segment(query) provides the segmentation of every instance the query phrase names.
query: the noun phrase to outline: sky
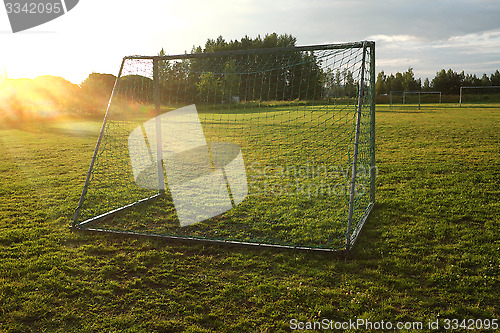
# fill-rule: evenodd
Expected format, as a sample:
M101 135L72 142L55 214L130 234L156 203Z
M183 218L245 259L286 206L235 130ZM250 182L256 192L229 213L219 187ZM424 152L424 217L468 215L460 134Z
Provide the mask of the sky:
M208 38L214 39L221 35L228 41L248 36L252 38L269 33L290 34L296 37L298 46L370 40L376 41L376 72L390 73L403 72L412 67L416 77L432 79L439 70L451 68L456 71L479 75L490 74L500 68L500 0L494 0L323 0L184 0L180 1L162 0L80 0L76 7L57 19L23 32L12 33L5 8L0 7L0 74L5 71L9 78L32 78L42 75L61 76L78 85L93 72L117 74L122 57L129 55L156 55L163 47L167 54L181 54L195 46L204 45Z

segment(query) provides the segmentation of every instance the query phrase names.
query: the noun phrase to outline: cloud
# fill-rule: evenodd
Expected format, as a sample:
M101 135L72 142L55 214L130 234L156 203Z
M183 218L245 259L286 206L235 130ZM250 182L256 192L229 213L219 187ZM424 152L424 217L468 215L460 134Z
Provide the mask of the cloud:
M451 68L459 72L463 70L467 73L480 75L484 73L491 73L500 68L500 60L498 56L500 52L500 28L498 29L466 34L455 35L438 40L430 41L417 36L407 35L375 35L368 37L376 41L377 49L377 71L383 70L387 73L404 72L408 67L413 67L416 75L423 77L432 77L438 70Z
M421 62L420 61L420 60L413 58L394 58L390 59L376 59L376 63L377 67L396 67L401 68L402 66L406 66L406 68L415 66L416 65Z
M203 45L208 38L216 38L221 34L226 40L242 38L246 35L254 37L268 33L291 34L297 37L299 45L346 42L368 39L377 41L377 69L389 72L404 71L413 66L416 74L432 75L442 68L457 66L456 70L493 71L498 68L497 61L500 50L500 0L386 0L382 1L364 0L272 0L234 0L230 2L222 0L159 1L146 0L138 7L136 1L123 0L117 13L115 3L95 0L88 0L83 2L62 19L46 24L46 29L57 33L41 35L0 35L0 41L6 52L0 55L0 66L6 67L9 73L34 76L45 74L55 74L70 78L76 83L81 82L91 71L106 72L116 74L119 62L123 56L133 54L157 54L162 47L171 55L190 51L193 45ZM37 62L30 58L34 51L37 55Z
M500 29L497 30L485 31L479 33L475 33L456 36L451 37L445 41L435 43L434 47L437 48L451 47L453 48L470 49L472 48L476 51L482 51L491 52L493 49L500 53Z
M371 40L375 40L380 42L389 43L398 43L413 42L420 41L421 39L415 36L407 35L387 35L379 34L381 35L376 35L370 36L366 39Z

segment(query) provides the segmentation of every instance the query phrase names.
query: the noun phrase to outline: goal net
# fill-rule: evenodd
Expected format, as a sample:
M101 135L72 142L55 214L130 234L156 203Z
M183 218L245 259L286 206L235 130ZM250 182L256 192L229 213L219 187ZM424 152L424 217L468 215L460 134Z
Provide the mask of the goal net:
M73 227L77 229L157 236L168 238L329 250L349 249L354 243L374 203L375 172L374 125L374 42L357 43L161 56L130 56L123 59L74 218Z
M392 109L397 106L407 108L412 107L416 107L420 110L423 104L440 104L442 100L442 93L435 91L390 91L389 97L390 103L390 108Z
M496 103L500 103L500 86L473 86L469 87L460 87L459 106L466 104L479 104Z

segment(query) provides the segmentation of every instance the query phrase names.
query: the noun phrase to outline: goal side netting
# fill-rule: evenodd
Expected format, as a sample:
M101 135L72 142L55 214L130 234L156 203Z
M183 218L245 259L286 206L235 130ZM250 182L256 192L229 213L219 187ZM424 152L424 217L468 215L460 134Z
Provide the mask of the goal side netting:
M130 56L123 59L74 217L73 227L77 229L163 237L167 238L327 250L348 250L354 243L374 204L375 186L375 108L374 104L375 52L373 41L343 44L188 54L173 56Z

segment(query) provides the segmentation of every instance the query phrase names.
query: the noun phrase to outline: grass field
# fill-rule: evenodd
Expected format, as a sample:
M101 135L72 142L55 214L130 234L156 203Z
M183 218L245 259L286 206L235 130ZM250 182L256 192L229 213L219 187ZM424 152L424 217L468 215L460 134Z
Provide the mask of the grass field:
M425 328L429 321L449 319L500 319L500 238L500 106L489 105L461 108L445 106L393 111L383 105L377 107L377 202L350 257L320 253L163 242L158 240L70 232L69 224L78 200L100 126L99 122L79 120L42 124L26 124L12 128L0 128L0 330L10 332L272 332L289 331L291 319L303 321L364 319L395 322L422 321Z
M91 228L165 235L176 237L192 237L222 241L262 243L283 246L294 246L341 250L345 249L349 203L349 172L352 165L356 109L351 105L325 105L307 106L298 104L282 106L242 107L238 105L230 109L201 110L198 114L203 130L201 141L197 139L197 147L207 148L205 141L212 145L222 142L235 144L241 152L245 167L245 200L226 213L198 219L203 222L181 227L179 216L198 216L207 207L215 203L224 204L224 200L214 196L216 186L210 185L211 190L208 194L199 180L211 174L210 158L203 153L203 149L192 150L193 143L187 144L175 135L165 139L164 154L177 150L176 154L165 156L165 172L169 187L164 196L130 208L102 221L85 224ZM125 119L115 116L108 122L98 151L86 197L81 209L79 222L87 223L90 219L157 194L158 175L157 162L148 160L152 153L140 158L141 166L148 166L135 181L129 152L130 142L129 135L136 127L140 142L145 142L143 135L149 131L148 142L157 141L151 135L155 130L145 130L143 123L149 119L135 116ZM355 238L358 223L363 220L370 202L370 181L371 145L369 108L363 108L365 115L359 140L358 165L359 173L351 234ZM198 128L182 119L172 118L162 120L181 129L183 133L191 132L189 138L196 138L194 128ZM197 184L181 194L172 185L186 182L196 180ZM173 202L181 197L187 203L186 197L194 197L185 208L177 201L175 210ZM225 158L225 166L236 157L222 150L219 155ZM165 133L177 132L172 126L162 128ZM202 205L193 204L203 198ZM156 152L156 145L148 149ZM209 201L206 195L212 195ZM132 146L138 142L134 139Z

